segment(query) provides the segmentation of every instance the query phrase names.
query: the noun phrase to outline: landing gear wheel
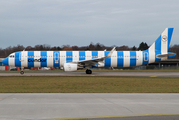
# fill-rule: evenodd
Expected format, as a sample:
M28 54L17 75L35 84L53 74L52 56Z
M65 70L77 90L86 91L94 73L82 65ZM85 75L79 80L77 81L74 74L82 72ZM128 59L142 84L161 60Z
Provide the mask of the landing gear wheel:
M86 74L92 74L92 71L87 69L86 72Z
M23 75L24 73L24 71L21 71L20 74Z

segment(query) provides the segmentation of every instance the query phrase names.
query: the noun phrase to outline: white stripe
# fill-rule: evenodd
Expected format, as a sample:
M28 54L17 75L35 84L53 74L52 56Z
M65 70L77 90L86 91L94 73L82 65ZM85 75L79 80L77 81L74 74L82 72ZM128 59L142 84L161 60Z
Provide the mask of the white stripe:
M136 51L136 58L137 56L136 66L138 66L142 65L143 61L143 56L142 51Z
M66 64L66 51L60 51L60 67L62 67L65 62Z
M104 57L104 51L98 51L98 58ZM103 62L99 62L98 65L98 67L104 67L104 60Z
M21 54L21 67L28 67L28 63L27 54L29 52L25 51L22 51Z
M9 61L7 62L9 62L9 66L10 66L14 67L15 65L15 53L14 53L10 55L14 55L14 57L9 57Z
M162 34L161 36L161 54L167 54L168 50L167 52L168 42L168 28L166 28ZM165 35L167 39L167 41L163 40L162 39ZM165 57L160 60L166 60L168 58L166 57Z
M87 60L92 59L92 51L85 51L86 59Z
M111 57L111 67L117 67L117 51L114 51Z
M79 51L73 51L73 62L75 62L79 61Z
M47 57L48 55L47 60L47 67L53 67L53 51L47 51Z
M123 51L123 61L124 59L123 67L129 67L130 65L130 51Z
M34 51L34 60L36 59L40 59L41 53L40 55L40 51ZM41 62L36 62L34 61L34 67L41 67L40 64L41 66Z
M167 53L168 39L168 28L166 28L162 34L161 37L161 52L162 54L166 54ZM163 37L166 36L167 37L167 41L162 40L162 36Z
M104 51L98 51L98 58L103 57L104 57Z
M151 63L155 62L155 47L153 46L155 46L155 42L153 43L154 45L153 44L149 49L149 63Z

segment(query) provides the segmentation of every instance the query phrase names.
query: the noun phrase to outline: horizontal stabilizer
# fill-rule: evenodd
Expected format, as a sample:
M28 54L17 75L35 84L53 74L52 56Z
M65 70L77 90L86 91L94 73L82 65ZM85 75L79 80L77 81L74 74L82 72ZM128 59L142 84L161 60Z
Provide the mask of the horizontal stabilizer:
M164 54L156 55L157 58L161 58L168 57L174 55L175 55L175 53L171 53L169 54Z

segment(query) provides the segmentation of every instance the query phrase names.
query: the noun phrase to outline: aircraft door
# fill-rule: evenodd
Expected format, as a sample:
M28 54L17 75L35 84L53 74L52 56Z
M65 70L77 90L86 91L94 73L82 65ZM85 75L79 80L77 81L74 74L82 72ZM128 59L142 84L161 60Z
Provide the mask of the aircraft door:
M144 52L144 61L148 61L149 56L148 58L148 52Z
M58 64L60 59L59 52L54 52L54 60L56 64Z
M24 53L24 51L23 51L19 53L19 61L24 61L24 56L25 58Z

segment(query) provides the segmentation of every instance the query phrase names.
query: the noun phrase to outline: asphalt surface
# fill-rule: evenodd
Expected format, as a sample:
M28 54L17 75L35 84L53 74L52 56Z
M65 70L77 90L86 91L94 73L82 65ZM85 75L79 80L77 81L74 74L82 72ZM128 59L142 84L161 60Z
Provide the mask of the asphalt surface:
M158 94L160 93L155 94L151 93L147 94L141 93L143 94L132 93L134 94L112 93L104 93L100 94L96 93L83 93L85 94L77 93L59 93L54 94L46 93L32 93L34 94L28 93L29 94L24 93L20 94L21 93L11 93L7 94L3 93L0 96L0 119L7 120L15 119L19 120L32 119L52 119L57 118L82 119L103 120L101 119L108 120L126 120L133 119L131 120L150 119L154 120L163 119L174 119L179 118L179 94Z
M36 73L38 72L34 73L26 73L23 75L22 75L19 73L13 73L9 72L11 73L0 73L0 76L130 76L151 77L179 77L179 73L177 72L94 72L91 74L87 74L84 72L55 72L49 73L51 72Z

